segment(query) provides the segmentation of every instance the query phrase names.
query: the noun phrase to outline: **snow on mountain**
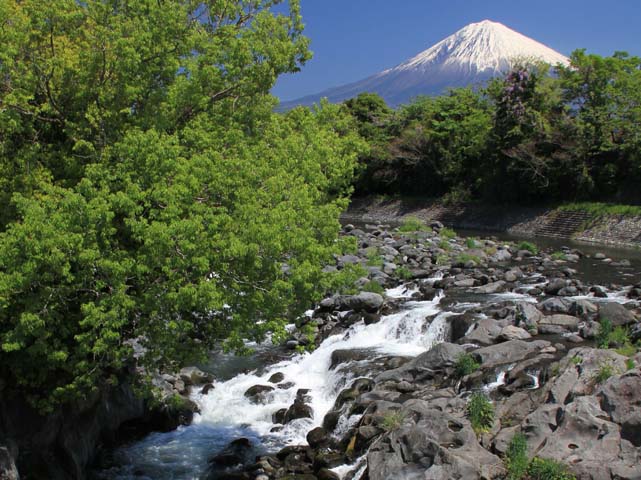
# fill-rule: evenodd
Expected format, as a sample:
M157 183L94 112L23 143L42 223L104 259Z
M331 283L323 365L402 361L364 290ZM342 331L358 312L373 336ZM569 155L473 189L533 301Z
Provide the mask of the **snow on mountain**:
M470 24L421 53L393 68L389 69L357 82L327 90L321 93L281 104L285 108L291 108L297 105L311 105L326 96L331 102L338 102L354 97L363 92L374 92L379 94L391 105L403 104L419 94L430 95L438 94L450 87L477 85L492 77L505 73L516 60L540 60L552 65L567 64L568 59L560 53L497 22L486 20Z

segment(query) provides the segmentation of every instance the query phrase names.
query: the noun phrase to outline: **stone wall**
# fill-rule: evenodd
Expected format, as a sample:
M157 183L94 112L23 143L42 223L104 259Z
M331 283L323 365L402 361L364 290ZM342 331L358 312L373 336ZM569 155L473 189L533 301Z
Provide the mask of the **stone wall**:
M593 243L632 247L641 247L641 216L625 216L617 215L595 218L585 212L577 211L567 211L551 208L538 207L496 206L470 203L462 205L452 206L445 205L436 200L401 198L364 197L353 199L349 209L344 216L347 220L359 220L369 222L397 222L408 216L416 217L425 221L437 220L450 227L454 228L505 232L532 237L548 237L569 238Z

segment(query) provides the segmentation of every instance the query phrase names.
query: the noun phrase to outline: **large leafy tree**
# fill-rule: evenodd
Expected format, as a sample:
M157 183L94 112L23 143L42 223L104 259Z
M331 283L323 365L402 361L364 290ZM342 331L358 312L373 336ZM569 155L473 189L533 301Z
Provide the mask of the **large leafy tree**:
M287 13L275 14L273 0L92 0L0 1L0 166L2 173L0 260L0 375L18 385L34 404L47 408L82 395L106 381L115 381L119 371L132 357L132 345L139 344L145 353L138 361L156 368L172 367L222 339L239 348L244 338L262 339L267 332L278 332L333 283L321 268L337 250L338 213L344 208L356 157L363 147L347 116L336 107L324 105L314 111L299 109L284 115L273 115L274 100L268 93L279 73L296 71L309 57L297 1L289 0Z

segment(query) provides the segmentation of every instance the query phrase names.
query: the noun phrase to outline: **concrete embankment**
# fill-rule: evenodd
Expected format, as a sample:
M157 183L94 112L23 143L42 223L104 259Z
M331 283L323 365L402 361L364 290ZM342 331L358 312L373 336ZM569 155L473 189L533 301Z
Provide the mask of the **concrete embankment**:
M575 211L556 208L484 205L471 203L453 206L445 205L437 200L409 198L372 197L354 198L345 216L346 220L357 219L370 222L389 222L400 221L406 217L415 217L427 221L439 221L451 228L506 232L513 234L535 237L556 237L600 244L633 247L641 247L641 216L619 215L594 215L584 211Z

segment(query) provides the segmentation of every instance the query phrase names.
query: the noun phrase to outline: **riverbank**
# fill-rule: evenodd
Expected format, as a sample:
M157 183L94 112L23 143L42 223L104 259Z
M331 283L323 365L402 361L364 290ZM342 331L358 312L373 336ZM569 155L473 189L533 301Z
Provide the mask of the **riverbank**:
M357 275L351 291L325 298L297 322L283 342L266 346L258 366L214 379L208 391L192 392L191 398L201 408L192 425L170 432L154 435L109 453L111 461L94 472L94 479L217 480L387 480L391 478L506 478L518 478L511 469L517 458L530 473L538 468L568 469L573 473L551 478L604 480L637 478L641 449L637 426L641 381L641 357L635 344L641 337L639 302L641 283L623 274L616 283L591 281L581 273L587 262L600 261L600 271L618 270L617 262L593 257L580 250L540 248L530 243L459 237L450 229L413 222L397 228L345 225L341 235L353 238L356 248L327 269L349 269Z
M641 216L634 213L618 213L604 209L600 211L575 205L567 207L535 207L505 206L476 204L446 205L436 199L428 199L409 197L392 197L370 196L368 197L354 198L343 218L347 221L363 221L375 223L386 222L399 222L408 217L415 217L425 221L438 221L451 228L501 232L532 237L549 237L564 238L596 244L632 248L641 248Z

